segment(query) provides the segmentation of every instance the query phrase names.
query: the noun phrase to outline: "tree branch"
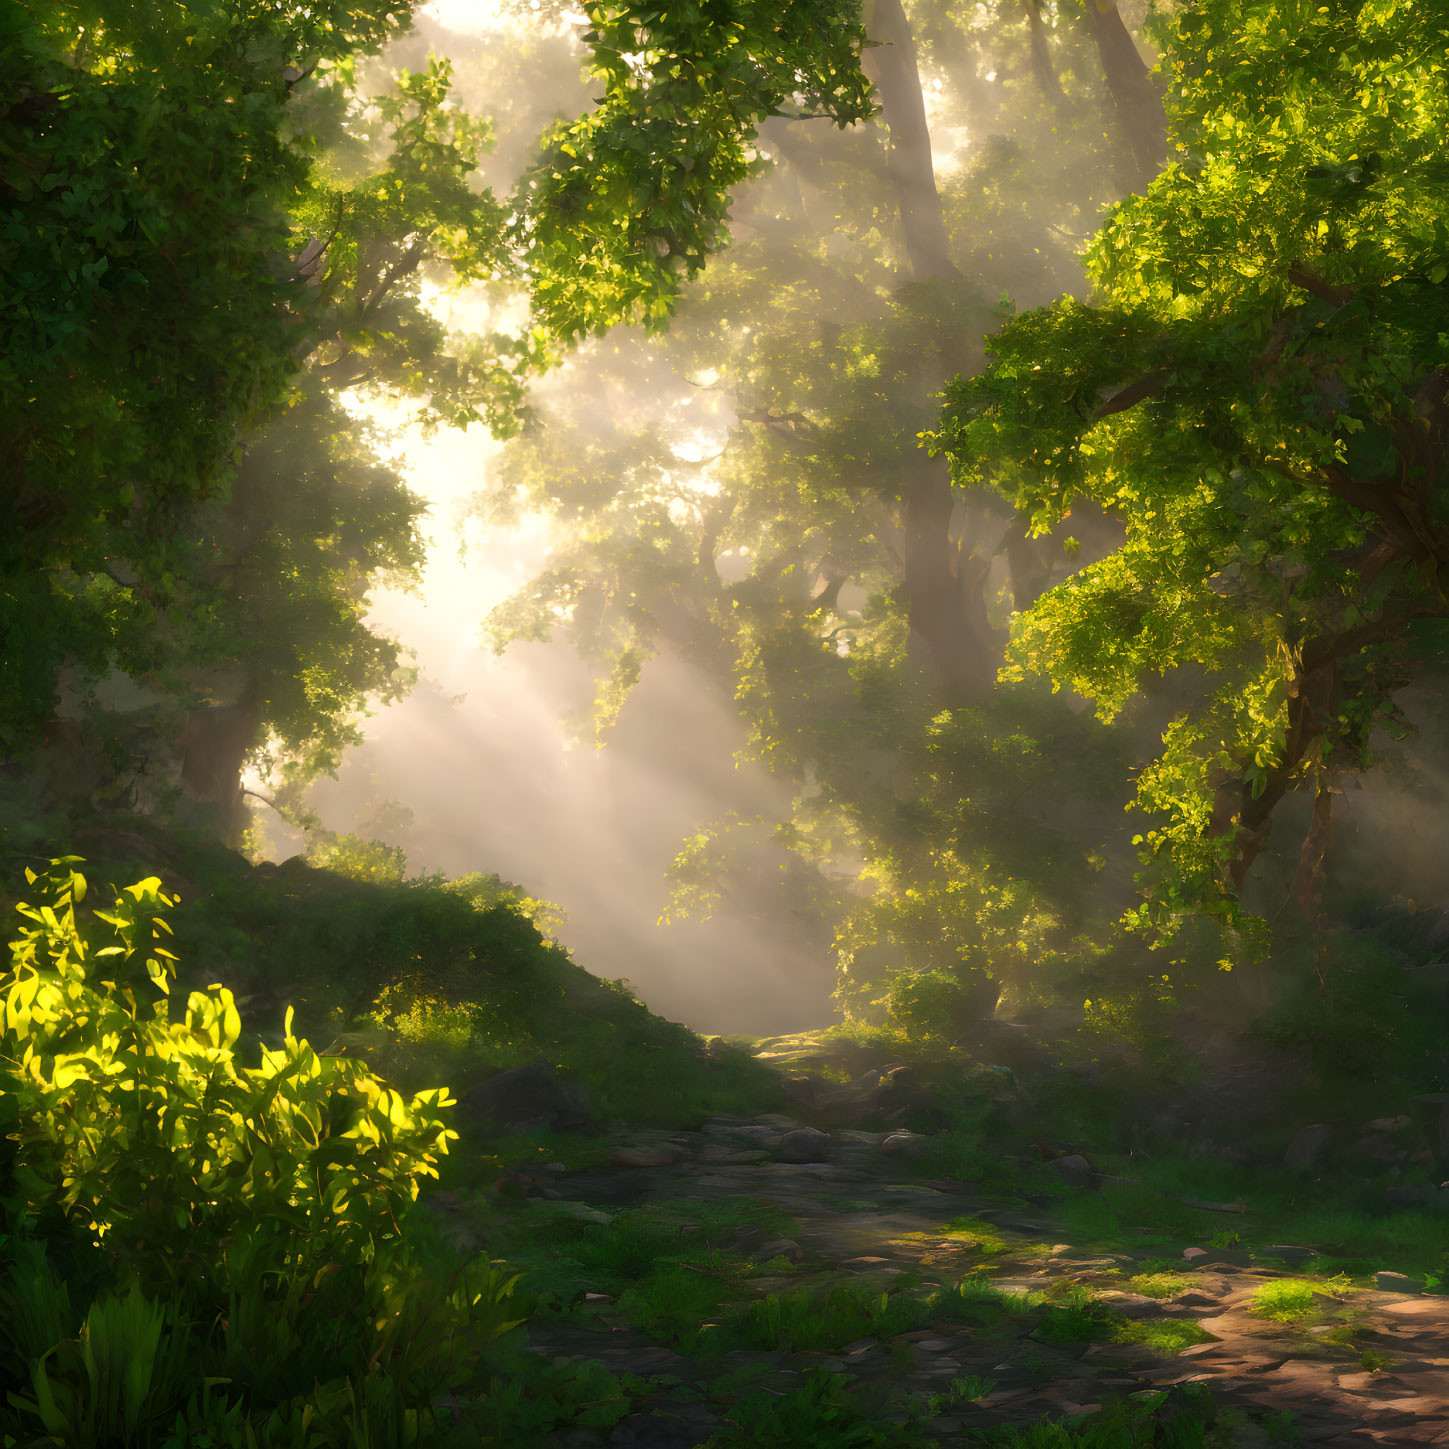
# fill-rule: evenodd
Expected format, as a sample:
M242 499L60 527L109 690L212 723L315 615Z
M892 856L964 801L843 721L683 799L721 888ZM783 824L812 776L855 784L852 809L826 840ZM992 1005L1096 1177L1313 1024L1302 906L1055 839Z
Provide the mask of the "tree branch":
M1163 390L1170 374L1165 368L1159 370L1121 389L1100 405L1089 417L1089 423L1094 423L1106 417L1126 410L1149 397L1157 395Z
M1324 299L1336 307L1342 307L1355 298L1356 292L1351 288L1330 283L1296 266L1290 266L1287 272L1288 279L1296 286Z

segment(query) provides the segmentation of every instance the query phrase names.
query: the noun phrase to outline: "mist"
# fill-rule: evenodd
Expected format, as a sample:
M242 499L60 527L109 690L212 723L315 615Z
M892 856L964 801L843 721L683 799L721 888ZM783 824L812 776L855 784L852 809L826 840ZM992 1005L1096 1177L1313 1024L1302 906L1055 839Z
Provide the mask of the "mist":
M648 662L604 749L580 735L593 695L593 673L567 642L520 644L497 656L483 638L481 617L548 559L555 530L536 514L512 529L483 529L462 516L484 470L497 464L503 450L481 428L424 438L413 430L404 442L409 486L430 501L427 569L417 591L378 590L368 624L403 641L420 676L410 695L363 721L364 743L348 753L335 779L321 780L309 796L325 829L373 835L366 822L380 801L396 802L411 814L411 824L384 841L405 848L411 873L495 873L562 908L558 939L588 971L624 981L657 1012L699 1030L764 1034L803 1029L828 1018L834 980L829 954L798 945L799 923L771 897L723 907L711 920L658 924L671 896L667 870L689 832L731 814L777 818L788 809L790 789L762 767L737 760L747 741L737 710L699 669L665 655ZM306 842L259 805L254 816L267 841L264 858L283 860Z
M500 443L479 426L424 437L400 410L354 405L390 426L407 485L428 503L426 567L415 591L373 589L367 626L400 642L418 673L411 694L362 721L363 742L308 797L324 828L404 848L411 873L495 873L559 907L558 939L590 973L624 981L655 1011L702 1031L763 1035L808 1029L832 1018L848 913L880 887L861 885L856 838L899 873L892 887L904 902L931 873L890 813L920 785L877 734L825 790L850 827L827 822L815 863L827 883L815 916L787 886L787 851L756 845L704 920L671 910L671 866L690 837L739 821L756 841L793 828L833 767L809 739L773 772L752 740L739 645L678 578L678 558L709 547L708 586L798 620L823 598L829 651L844 658L871 645L870 621L899 590L906 549L899 517L871 502L920 465L917 432L934 425L945 375L924 360L934 318L914 314L882 123L808 134L777 118L760 126L758 173L734 195L731 248L711 260L662 338L621 327L530 383L530 420L520 436ZM985 26L920 15L916 26L929 163L955 254L956 366L968 362L965 338L991 331L998 297L1024 309L1087 290L1079 252L1109 204L1143 182L1131 151L1093 120L1105 99L1093 50L1055 24L1053 72L1010 16ZM575 13L541 4L533 22L470 5L428 7L377 68L420 67L431 50L454 63L458 103L498 124L481 178L503 196L528 166L535 138L550 122L588 109ZM1054 844L1036 886L1063 929L1102 928L1133 899L1136 859L1120 781L1151 757L1178 701L1170 691L1125 718L1117 781L1096 790L1088 753L1066 754L1058 728L1051 787L1028 809L1043 841L1060 824L1109 864L1087 915L1062 911ZM1015 612L1075 568L1120 546L1121 528L1086 508L1058 536L1007 547L1006 514L956 498L949 523L950 548L982 563L975 614L952 627L1004 639ZM1442 780L1424 777L1410 745L1395 768L1339 798L1337 836L1344 864L1377 889L1397 877L1403 899L1433 895ZM527 315L521 298L499 285L423 293L435 315L470 332L517 329ZM1247 899L1269 914L1292 892L1310 804L1291 797ZM972 946L980 925L967 922L963 941L866 942L886 974L912 958L923 969ZM263 811L255 817L272 860L305 849L305 839ZM820 682L814 706L826 721L858 714L849 684ZM1071 132L1050 89L1059 80L1081 93ZM991 770L968 781L962 809L994 798ZM914 627L901 689L928 649ZM637 562L664 535L674 563ZM810 440L828 435L837 456L820 465ZM791 563L751 577L771 549ZM810 361L820 345L839 349L833 365Z

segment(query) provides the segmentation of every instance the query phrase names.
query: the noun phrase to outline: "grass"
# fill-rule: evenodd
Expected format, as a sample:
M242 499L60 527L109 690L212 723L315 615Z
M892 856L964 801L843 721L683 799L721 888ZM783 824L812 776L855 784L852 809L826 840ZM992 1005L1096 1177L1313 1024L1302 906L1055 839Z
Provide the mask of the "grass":
M1128 1280L1128 1288L1139 1295L1159 1299L1169 1299L1192 1290L1198 1283L1193 1276L1179 1272L1165 1271L1155 1271L1136 1275Z
M1115 1326L1111 1341L1121 1344L1139 1344L1165 1355L1174 1355L1191 1346L1214 1341L1214 1336L1198 1326L1196 1322L1186 1319L1139 1319L1125 1321Z
M639 1328L678 1351L689 1352L702 1342L704 1324L719 1318L729 1304L749 1295L747 1276L759 1266L747 1252L722 1246L747 1229L768 1239L788 1235L794 1221L777 1209L750 1201L725 1204L678 1202L617 1211L603 1224L580 1223L559 1204L531 1199L511 1213L498 1213L490 1224L490 1249L524 1274L518 1298L530 1315L544 1321L605 1314ZM602 1300L586 1300L587 1293L602 1295Z
M705 1443L704 1449L820 1449L929 1449L931 1442L908 1420L902 1424L880 1423L868 1407L849 1392L844 1375L820 1369L807 1371L799 1388L779 1395L764 1389L749 1390L731 1405L725 1426Z
M1281 1323L1294 1323L1323 1319L1327 1295L1351 1290L1352 1285L1341 1277L1328 1280L1282 1279L1265 1283L1251 1295L1249 1312L1258 1317Z
M709 1321L733 1294L734 1286L726 1270L699 1267L688 1263L668 1263L653 1270L637 1285L622 1291L614 1307L619 1316L648 1333L653 1339L683 1353L693 1352L708 1331Z
M949 1220L934 1236L945 1237L971 1241L982 1254L990 1256L1006 1253L1009 1246L998 1229L981 1219L973 1217L959 1217Z
M1103 1251L1138 1245L1146 1241L1195 1243L1204 1241L1222 1220L1218 1214L1171 1200L1146 1184L1141 1185L1107 1184L1099 1192L1081 1192L1065 1198L1052 1210L1064 1227L1065 1238L1091 1251Z
M1242 1249L1267 1262L1270 1245L1287 1242L1313 1247L1321 1254L1315 1265L1326 1274L1363 1279L1384 1268L1416 1276L1449 1277L1449 1217L1424 1211L1384 1212L1378 1204L1379 1186L1359 1188L1363 1201L1344 1203L1341 1183L1286 1183L1277 1170L1254 1172L1229 1165L1174 1159L1110 1162L1112 1167L1143 1179L1141 1185L1109 1184L1094 1193L1044 1185L1036 1166L1014 1177L1015 1191L1043 1189L1058 1198L1049 1211L1067 1240L1087 1252L1139 1250L1145 1245L1200 1245ZM1224 1222L1224 1215L1176 1201L1164 1193L1177 1193L1204 1201L1243 1201L1249 1210ZM1180 1260L1163 1259L1154 1272L1181 1268Z
M1070 1421L1043 1420L1024 1429L969 1430L958 1442L973 1449L1144 1449L1151 1444L1173 1449L1227 1449L1244 1442L1264 1445L1264 1449L1285 1449L1300 1442L1284 1415L1264 1414L1256 1420L1262 1432L1246 1442L1241 1434L1248 1416L1240 1411L1219 1409L1208 1386L1194 1383L1135 1395L1104 1404L1102 1411Z
M923 1327L933 1318L930 1299L873 1291L848 1282L823 1291L802 1290L781 1295L769 1294L762 1300L739 1307L704 1342L711 1351L723 1352L748 1348L794 1352L834 1351L864 1337L888 1338Z
M1078 1289L1061 1300L1048 1304L1033 1336L1043 1342L1053 1344L1072 1344L1088 1342L1105 1336L1119 1316L1095 1298L1088 1290Z

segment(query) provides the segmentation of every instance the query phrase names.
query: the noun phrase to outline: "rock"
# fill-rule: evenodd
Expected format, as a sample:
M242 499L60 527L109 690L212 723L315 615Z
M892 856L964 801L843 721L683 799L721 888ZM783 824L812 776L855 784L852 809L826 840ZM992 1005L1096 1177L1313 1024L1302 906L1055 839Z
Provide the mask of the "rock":
M712 1137L722 1137L757 1147L774 1146L782 1135L781 1129L769 1125L737 1123L717 1120L705 1123L701 1129L702 1134ZM792 1123L791 1127L797 1127L799 1123Z
M792 1263L798 1264L804 1260L804 1254L799 1244L793 1240L784 1237L763 1242L753 1250L751 1255L755 1261L767 1263L777 1258L783 1257Z
M883 1097L898 1097L907 1095L919 1090L921 1083L919 1074L912 1066L902 1064L887 1068L879 1077L878 1093Z
M1375 1119L1364 1124L1364 1130L1383 1133L1394 1133L1404 1130L1411 1125L1412 1119L1406 1115L1397 1116Z
M560 1199L554 1201L551 1211L577 1222L592 1226L603 1226L613 1221L611 1215L584 1202Z
M917 1155L930 1140L929 1134L918 1134L905 1129L901 1129L887 1134L880 1144L880 1150L885 1153L902 1157Z
M1375 1287L1380 1290L1400 1292L1410 1294L1421 1294L1424 1287L1423 1281L1398 1272L1382 1271L1375 1275Z
M803 1125L796 1119L782 1114L767 1113L757 1116L752 1125L772 1129L777 1132L787 1132L798 1129Z
M657 1412L631 1414L620 1420L610 1433L609 1444L620 1449L694 1449L708 1440L721 1421L718 1416L702 1405L678 1404Z
M1039 1237L1051 1233L1052 1229L1050 1225L1037 1220L1013 1214L996 1215L992 1220L995 1226L1013 1232L1035 1237ZM977 1216L986 1216L979 1212Z
M1240 1201L1232 1202L1213 1202L1175 1194L1163 1194L1169 1199L1197 1209L1215 1212L1241 1214L1247 1211L1246 1203Z
M1068 1154L1051 1159L1050 1166L1058 1175L1065 1185L1076 1188L1086 1188L1091 1186L1094 1173L1092 1166L1088 1159L1080 1154Z
M841 1129L831 1134L841 1145L857 1148L880 1148L888 1138L900 1134L849 1129Z
M1108 1186L1142 1186L1142 1179L1092 1172L1089 1184L1093 1189L1099 1190Z
M614 1169L587 1170L556 1180L570 1192L590 1200L617 1205L628 1205L649 1194L677 1190L678 1177L665 1169L651 1168L624 1168Z
M1374 1119L1359 1128L1342 1164L1348 1171L1373 1175L1385 1168L1402 1168L1409 1163L1415 1150L1422 1146L1418 1133L1414 1132L1412 1118L1406 1115Z
M800 1127L786 1133L780 1142L779 1148L781 1160L790 1163L820 1162L830 1153L831 1141L829 1134L811 1127Z
M1311 1167L1319 1158L1332 1139L1334 1130L1329 1124L1314 1124L1300 1128L1286 1148L1283 1157L1284 1166L1300 1169Z
M539 1124L559 1130L577 1129L591 1124L594 1118L585 1093L578 1085L563 1078L546 1061L538 1060L499 1073L467 1090L459 1098L458 1109L464 1116L517 1129L523 1124Z
M1196 1270L1214 1267L1223 1267L1246 1268L1251 1267L1253 1261L1251 1253L1245 1249L1210 1249L1208 1250L1196 1250L1201 1256L1187 1257L1188 1250L1184 1254L1187 1265Z
M781 1085L786 1095L802 1106L813 1108L818 1105L820 1094L818 1078L810 1075L793 1075L781 1078Z
M611 1166L626 1168L644 1168L668 1166L684 1159L688 1154L668 1143L660 1143L645 1146L625 1147L611 1154L609 1161Z
M1199 1247L1189 1247L1183 1251L1182 1256L1186 1261L1196 1264L1211 1259L1208 1251Z

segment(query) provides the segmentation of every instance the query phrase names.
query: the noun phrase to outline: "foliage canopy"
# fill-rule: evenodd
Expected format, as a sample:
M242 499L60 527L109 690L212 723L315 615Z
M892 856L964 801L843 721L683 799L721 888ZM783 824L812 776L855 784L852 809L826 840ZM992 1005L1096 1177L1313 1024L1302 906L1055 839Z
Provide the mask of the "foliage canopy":
M994 363L979 379L955 383L935 445L949 454L961 485L995 487L1043 531L1086 503L1112 510L1126 525L1125 545L1053 589L1015 622L1007 675L1037 672L1092 699L1109 719L1156 674L1180 679L1191 701L1167 728L1162 756L1139 776L1136 800L1154 821L1142 839L1149 897L1134 919L1167 931L1185 909L1238 918L1238 891L1283 795L1307 784L1320 799L1301 872L1309 891L1323 848L1333 775L1368 764L1374 727L1395 717L1392 693L1410 678L1412 626L1444 617L1449 538L1443 475L1449 346L1449 175L1438 153L1445 123L1449 12L1442 4L1294 5L1198 5L1160 25L1178 159L1145 192L1117 206L1087 253L1093 304L1070 300L1017 318L991 340Z

